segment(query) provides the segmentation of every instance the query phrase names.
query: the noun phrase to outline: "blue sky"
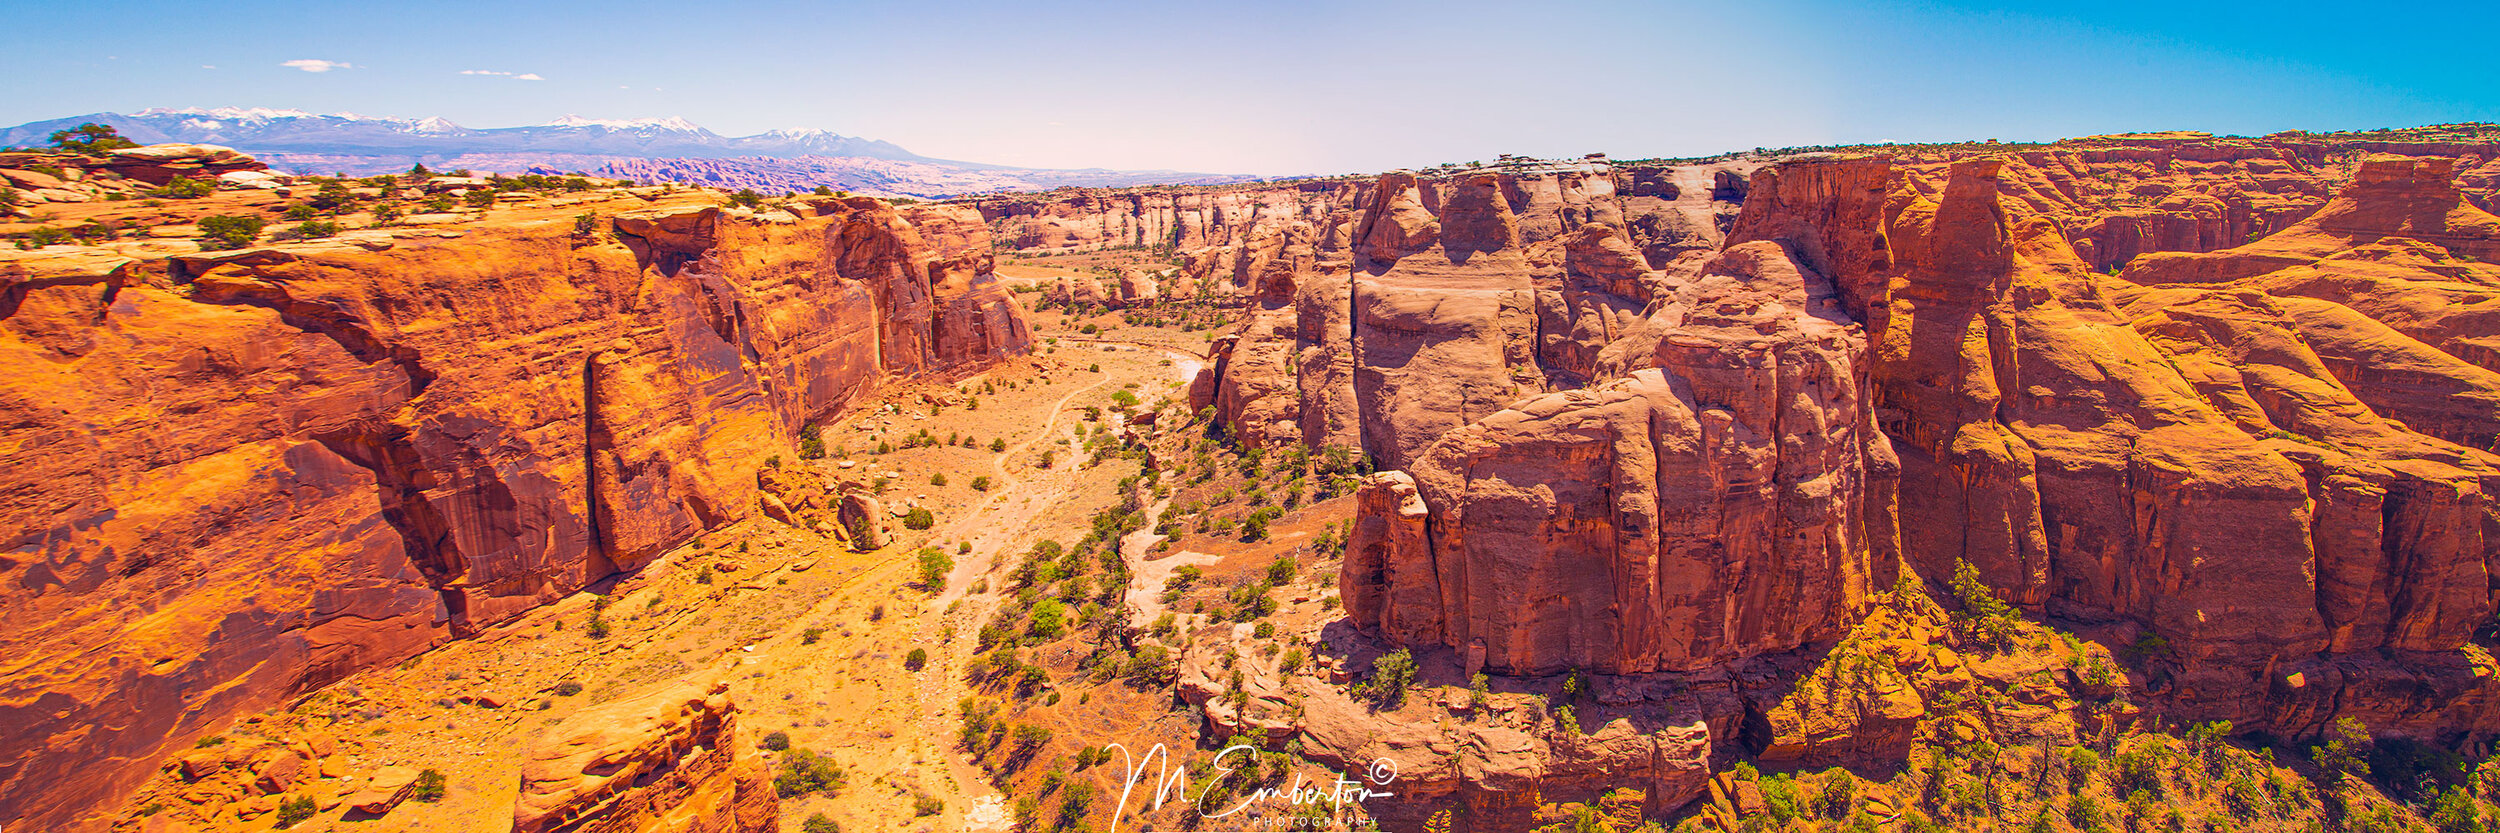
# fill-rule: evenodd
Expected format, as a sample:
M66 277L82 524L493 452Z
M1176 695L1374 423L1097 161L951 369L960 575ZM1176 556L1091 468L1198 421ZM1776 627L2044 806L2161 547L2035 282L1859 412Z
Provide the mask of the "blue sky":
M889 140L928 156L1043 167L1161 168L1270 174L1362 172L1500 155L1694 155L1761 146L1982 138L2039 139L2128 130L2191 129L2237 134L2500 120L2500 70L2488 45L2500 4L2424 2L2389 6L2117 2L1990 6L1947 2L1274 2L727 2L157 3L8 3L0 46L0 124L151 106L254 106L448 119L477 128L539 123L570 113L599 117L681 116L728 136L803 126Z

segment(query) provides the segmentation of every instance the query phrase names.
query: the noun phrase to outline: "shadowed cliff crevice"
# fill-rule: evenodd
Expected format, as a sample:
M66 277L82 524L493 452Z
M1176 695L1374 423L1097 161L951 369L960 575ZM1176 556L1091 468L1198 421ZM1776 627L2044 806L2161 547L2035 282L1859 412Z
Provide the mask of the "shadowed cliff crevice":
M338 456L373 473L381 517L400 535L405 555L427 583L439 594L453 636L470 636L466 596L456 585L468 569L449 521L425 493L438 485L434 472L425 465L406 428L387 424L316 435L313 439Z

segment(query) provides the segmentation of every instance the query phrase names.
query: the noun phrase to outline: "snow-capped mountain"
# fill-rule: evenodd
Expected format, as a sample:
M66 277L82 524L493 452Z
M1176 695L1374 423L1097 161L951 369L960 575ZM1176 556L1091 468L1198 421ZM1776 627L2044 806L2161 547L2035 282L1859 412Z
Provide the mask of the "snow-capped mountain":
M498 128L467 128L442 118L407 119L343 113L315 114L297 109L229 108L155 108L129 113L102 112L30 123L0 130L0 146L44 144L51 132L89 122L112 124L125 136L142 143L185 142L226 145L258 155L292 154L389 157L395 168L470 154L553 152L578 155L693 158L843 156L920 161L924 158L887 142L844 136L821 130L779 130L753 136L724 137L679 117L614 119L568 115L544 124Z
M420 163L439 170L466 169L507 173L578 172L650 182L671 181L768 191L806 190L818 186L880 194L922 197L1044 189L1066 185L1089 187L1153 184L1202 184L1243 180L1247 177L1185 172L1032 169L925 158L885 141L846 136L819 129L780 129L749 136L725 137L679 117L616 119L569 114L541 125L472 129L439 117L413 119L282 109L220 107L94 113L0 128L0 147L44 145L52 132L92 122L112 125L125 137L144 144L175 142L223 145L250 153L276 169L300 173L367 175L405 170Z

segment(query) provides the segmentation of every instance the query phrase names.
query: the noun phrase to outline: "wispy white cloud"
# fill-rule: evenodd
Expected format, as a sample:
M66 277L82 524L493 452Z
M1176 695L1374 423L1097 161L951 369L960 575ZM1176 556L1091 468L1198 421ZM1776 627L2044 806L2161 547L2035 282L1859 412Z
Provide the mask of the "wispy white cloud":
M352 69L357 68L352 63L313 59L297 59L282 62L281 66L297 69L307 72L316 73L328 72L337 69Z
M212 70L218 68L214 65L202 65L203 66L200 68Z
M546 80L541 76L534 73L516 73L507 71L485 70L463 70L458 73L462 75L508 77L515 80L534 81Z
M511 76L513 73L503 71L483 70L463 70L458 73L464 75L487 76Z
M543 77L534 73L524 73L519 75L513 76L515 80L536 81L546 80Z

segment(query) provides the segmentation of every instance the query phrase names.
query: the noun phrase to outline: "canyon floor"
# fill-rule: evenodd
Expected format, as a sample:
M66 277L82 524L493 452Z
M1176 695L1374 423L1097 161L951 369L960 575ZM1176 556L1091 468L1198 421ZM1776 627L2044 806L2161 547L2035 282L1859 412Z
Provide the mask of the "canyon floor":
M336 802L373 770L392 765L439 770L448 782L443 799L348 823L357 831L503 830L511 821L524 751L570 714L661 686L699 670L726 666L746 741L785 732L792 748L828 753L847 772L844 788L782 800L785 830L821 813L850 830L1007 830L1009 822L1002 797L955 747L957 702L968 693L960 670L975 632L1000 603L995 573L1038 539L1074 539L1138 465L1128 460L1083 461L1080 430L1103 427L1080 410L1109 408L1115 392L1176 400L1199 367L1205 337L1176 329L1121 326L1117 315L1042 315L1037 352L952 383L898 384L821 430L826 457L779 462L820 476L877 483L894 539L874 551L856 552L831 535L759 516L706 534L640 570L392 667L359 674L281 712L246 718L214 743L321 738L343 750L325 769L340 776L307 785L326 807L321 817L291 829L322 829L351 813ZM276 817L242 795L214 796L169 774L132 808L223 829L270 829ZM942 590L920 587L917 553L934 547L954 563ZM947 443L876 453L923 430ZM933 527L910 530L901 515L913 505L933 512ZM1112 325L1104 334L1080 335L1078 323ZM929 652L925 666L905 668L914 648ZM204 819L170 807L216 809ZM591 636L594 616L607 632Z

